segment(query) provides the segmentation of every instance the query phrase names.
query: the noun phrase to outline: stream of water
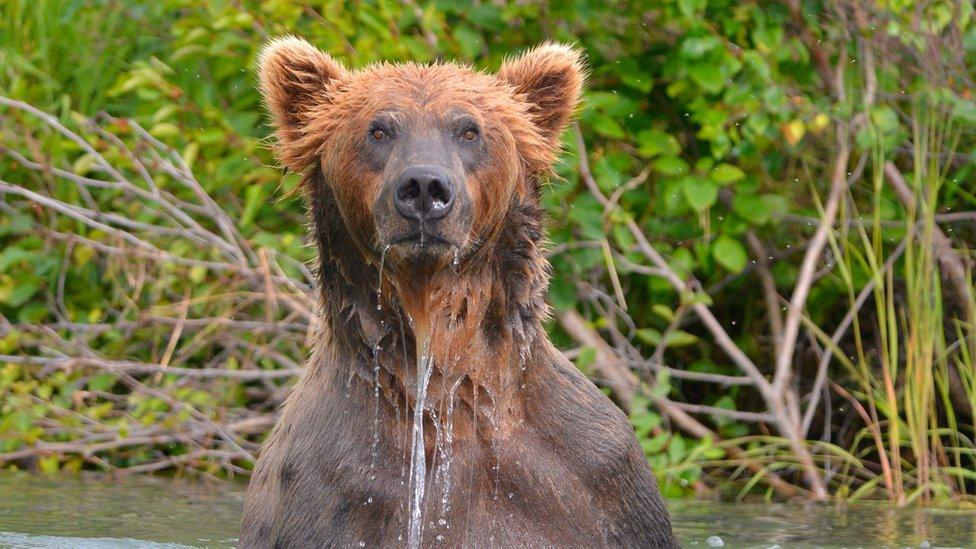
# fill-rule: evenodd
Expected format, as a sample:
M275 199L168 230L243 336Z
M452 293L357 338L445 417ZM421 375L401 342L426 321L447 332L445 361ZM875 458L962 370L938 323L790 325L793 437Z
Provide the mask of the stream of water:
M117 482L98 476L48 478L24 473L0 473L0 547L57 549L208 547L221 548L234 547L238 533L244 490L244 483L198 484L165 479L132 478ZM684 500L668 502L676 533L683 547L712 547L721 545L727 548L860 547L976 547L976 509L898 509L885 504L861 504L845 506L749 503L721 503Z
M430 335L422 339L421 347L417 357L417 368L416 377L417 381L416 396L413 418L411 456L410 491L411 496L410 505L410 521L408 539L408 548L413 549L418 549L422 542L423 525L422 512L426 480L426 452L424 434L424 410L426 402L426 396L431 374Z

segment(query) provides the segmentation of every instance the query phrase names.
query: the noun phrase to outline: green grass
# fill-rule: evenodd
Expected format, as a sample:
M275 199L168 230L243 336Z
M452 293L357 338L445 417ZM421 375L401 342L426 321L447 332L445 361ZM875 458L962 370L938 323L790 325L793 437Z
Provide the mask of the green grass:
M0 55L0 87L10 95L29 98L39 106L58 109L63 113L74 111L92 113L104 108L111 101L107 93L143 41L147 30L146 12L154 9L151 4L137 5L119 0L100 0L95 2L79 0L10 0L0 4Z
M971 420L976 394L972 382L972 346L976 333L970 319L976 303L961 301L942 284L935 234L947 170L940 152L954 151L959 135L942 109L924 103L912 112L914 170L907 178L914 204L906 208L901 228L883 224L882 214L886 185L882 147L879 143L870 154L873 167L871 208L863 223L833 235L831 243L839 260L837 272L845 287L852 309L860 287L855 282L856 273L861 272L873 283L873 315L855 315L852 325L853 355L834 346L837 361L844 366L854 385L849 388L867 425L854 437L851 452L871 462L861 475L864 479L846 486L845 491L861 498L882 489L885 497L900 504L949 498L973 500L976 456ZM951 375L964 379L954 396L950 395ZM951 316L944 305L949 299L956 303ZM896 236L902 241L894 250L889 244ZM896 251L904 250L900 257L890 257Z

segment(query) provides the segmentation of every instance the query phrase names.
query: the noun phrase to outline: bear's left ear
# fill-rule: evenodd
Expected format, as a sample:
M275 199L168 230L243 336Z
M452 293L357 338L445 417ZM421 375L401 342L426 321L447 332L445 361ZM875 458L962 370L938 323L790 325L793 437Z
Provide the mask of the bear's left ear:
M516 93L522 96L529 105L531 115L545 138L553 148L558 147L561 135L578 104L586 72L581 57L581 52L569 46L555 43L546 43L516 58L506 61L499 70L498 77L514 87Z
M346 70L330 56L300 38L288 36L274 39L266 45L259 57L259 70L260 90L277 129L278 145L277 150L279 158L283 164L294 171L302 171L312 160L312 153L317 147L317 138L305 131L310 121L315 118L317 108L329 103L329 89L347 76Z

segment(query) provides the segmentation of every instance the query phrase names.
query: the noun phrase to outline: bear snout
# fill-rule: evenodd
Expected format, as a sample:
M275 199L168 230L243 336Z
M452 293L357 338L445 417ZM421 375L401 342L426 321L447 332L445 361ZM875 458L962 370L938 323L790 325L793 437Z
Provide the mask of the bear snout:
M373 207L373 216L380 246L396 247L399 257L425 261L448 256L452 250L459 250L467 244L472 221L471 217L472 205L463 173L432 162L410 162L403 168L389 168L390 175Z
M455 202L456 188L447 171L440 167L420 165L410 167L404 170L396 182L394 192L394 205L398 213L408 221L416 221L422 225L428 222L444 218L451 210Z

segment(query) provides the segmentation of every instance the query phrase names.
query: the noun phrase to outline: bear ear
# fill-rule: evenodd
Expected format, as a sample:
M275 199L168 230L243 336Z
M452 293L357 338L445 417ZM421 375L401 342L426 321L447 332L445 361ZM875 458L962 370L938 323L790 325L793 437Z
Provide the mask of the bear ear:
M297 171L305 167L293 165L307 159L307 147L302 145L304 135L303 131L312 118L317 107L328 103L330 85L345 78L347 73L342 65L301 38L288 36L273 39L264 48L259 57L259 71L260 91L272 116L279 140L279 155L286 166Z
M581 91L586 75L580 51L570 46L554 43L546 43L502 64L497 76L512 86L528 105L535 122L551 146L556 147L560 142L561 134L579 103Z

